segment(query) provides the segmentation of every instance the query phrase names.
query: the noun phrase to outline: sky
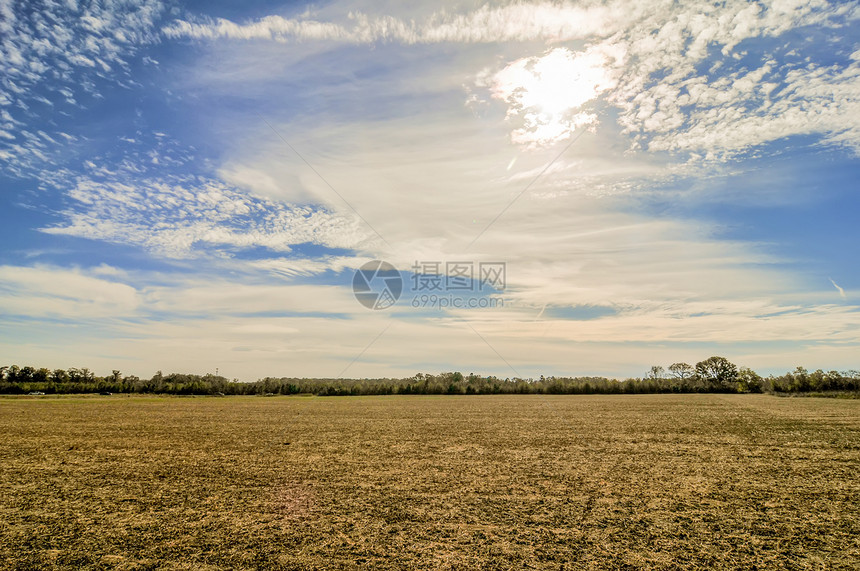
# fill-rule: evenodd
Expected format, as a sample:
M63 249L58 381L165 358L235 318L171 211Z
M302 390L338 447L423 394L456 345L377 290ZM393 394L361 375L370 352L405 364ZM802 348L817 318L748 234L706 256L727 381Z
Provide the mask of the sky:
M766 375L803 367L841 370L860 369L860 2L805 1L394 2L378 1L290 2L0 1L0 364L89 368L98 374L215 373L245 381L266 377L398 377L446 371L524 378L555 375L642 376L654 365L699 361L716 354Z

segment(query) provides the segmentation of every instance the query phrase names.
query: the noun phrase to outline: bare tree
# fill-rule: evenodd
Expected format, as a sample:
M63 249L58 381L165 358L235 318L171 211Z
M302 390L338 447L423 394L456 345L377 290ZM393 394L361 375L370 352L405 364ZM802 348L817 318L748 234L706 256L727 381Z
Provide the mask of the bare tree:
M694 374L695 370L690 364L683 362L674 363L669 366L669 370L676 379L682 380L686 380Z
M658 379L662 379L665 371L663 367L658 365L652 366L647 374L647 378L654 380Z

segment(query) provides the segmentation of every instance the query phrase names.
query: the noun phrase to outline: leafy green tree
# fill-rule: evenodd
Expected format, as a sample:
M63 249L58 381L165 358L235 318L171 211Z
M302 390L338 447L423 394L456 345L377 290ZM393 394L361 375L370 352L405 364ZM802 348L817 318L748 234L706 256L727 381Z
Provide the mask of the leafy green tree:
M739 369L737 379L740 392L749 392L758 393L763 391L764 379L754 371L747 367L742 367Z
M85 383L95 381L95 375L87 368L85 367L80 369L74 368L69 368L68 371L69 378L71 382Z
M696 372L699 377L709 385L709 388L721 390L729 390L734 389L738 374L737 366L732 363L725 358L720 356L713 356L696 364Z
M843 385L843 375L837 371L833 370L827 373L826 373L824 377L822 390L830 390L837 389Z
M69 374L63 369L55 369L51 374L51 380L56 383L67 383L69 380Z
M789 390L796 392L805 392L809 391L811 387L810 376L807 369L801 366L798 366L793 373L790 374L790 379Z
M19 381L19 376L20 368L16 365L12 365L7 368L5 375L7 381L11 383L15 383Z

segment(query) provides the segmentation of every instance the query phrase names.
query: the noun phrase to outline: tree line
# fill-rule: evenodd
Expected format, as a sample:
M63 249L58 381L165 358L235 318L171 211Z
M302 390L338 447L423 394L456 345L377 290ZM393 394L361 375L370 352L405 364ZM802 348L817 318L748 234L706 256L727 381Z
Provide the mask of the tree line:
M408 378L348 379L317 379L282 377L267 377L254 382L241 382L210 374L202 375L175 373L164 375L160 370L149 380L115 370L108 376L98 376L86 368L54 369L12 366L0 366L0 394L26 394L30 393L61 394L106 393L196 395L276 395L309 394L324 396L414 394L633 394L660 393L762 393L804 393L846 391L860 391L860 371L808 371L801 366L783 375L763 377L747 367L738 367L723 357L713 356L694 365L673 362L667 369L655 364L643 377L620 380L603 377L541 377L537 379L506 378L449 372L436 375L420 373Z

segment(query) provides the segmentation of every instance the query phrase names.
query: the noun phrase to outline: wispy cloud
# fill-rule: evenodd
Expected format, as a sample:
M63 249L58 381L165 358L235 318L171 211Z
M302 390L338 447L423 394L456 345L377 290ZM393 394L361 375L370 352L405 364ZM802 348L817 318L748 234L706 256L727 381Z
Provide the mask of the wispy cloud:
M583 38L596 33L607 34L616 29L632 10L623 10L620 2L609 6L581 6L541 2L537 3L518 3L496 7L486 5L466 14L438 12L419 22L386 15L381 16L351 11L344 22L328 22L309 19L268 16L252 22L240 24L222 18L216 19L198 18L193 21L177 20L163 28L164 35L173 38L263 40L283 42L310 40L328 40L353 43L393 42L411 44L421 44L451 42L488 43L541 40L565 41Z
M105 279L80 270L72 270L42 265L31 267L0 266L0 312L8 316L26 316L32 319L41 317L98 319L109 316L133 314L139 307L142 301L138 292L129 285Z
M831 283L837 290L842 298L846 298L846 295L844 289L838 285L836 283L832 278L828 278Z
M225 253L231 248L247 249L260 246L278 252L289 252L294 244L311 243L337 248L354 248L367 239L367 232L355 219L319 208L278 203L244 193L215 180L201 180L195 177L135 180L131 177L114 180L96 180L82 176L68 194L74 203L61 214L68 220L62 224L40 229L45 233L67 235L146 247L160 255L179 258L211 253L213 247Z
M806 306L763 299L688 302L668 301L616 306L616 312L587 321L553 318L548 309L536 320L537 308L516 306L500 311L444 314L424 319L393 318L389 313L367 311L353 300L349 285L301 285L286 279L266 279L266 273L216 273L161 276L115 271L108 267L72 270L46 265L35 267L0 266L0 310L5 316L0 325L6 353L26 362L67 367L71 363L107 370L120 366L127 373L151 376L155 369L210 371L218 365L225 374L249 380L268 375L336 376L381 330L390 328L349 370L349 375L406 375L451 366L510 376L506 361L524 376L569 372L573 361L577 371L624 375L644 363L701 357L702 347L732 347L732 357L741 363L764 367L785 367L785 350L803 351L805 358L827 360L829 366L848 366L859 339L855 325L859 307L839 305ZM71 326L75 332L47 356L43 348ZM776 345L782 347L782 362L773 351ZM52 321L50 332L44 330L45 318ZM503 356L503 361L481 338Z

